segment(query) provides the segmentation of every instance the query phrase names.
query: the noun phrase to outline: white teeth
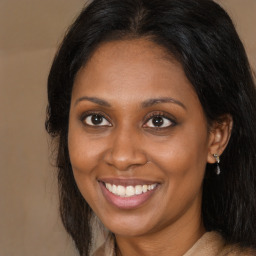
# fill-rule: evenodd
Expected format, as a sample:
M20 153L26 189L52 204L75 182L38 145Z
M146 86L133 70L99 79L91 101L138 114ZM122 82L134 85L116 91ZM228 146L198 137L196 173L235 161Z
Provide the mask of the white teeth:
M147 192L148 186L147 185L143 185L143 193Z
M135 194L135 188L132 186L127 186L126 189L126 196L134 196Z
M142 194L142 186L141 185L137 185L135 188L135 194L137 195Z
M122 196L124 197L126 194L126 190L124 186L118 185L117 188L117 195Z
M112 193L117 194L117 187L118 186L114 185L112 187Z
M148 191L152 190L156 188L157 184L145 185L127 186L127 187L120 185L113 185L109 183L105 183L106 188L112 193L119 196L124 197L130 197L135 195L139 195Z
M149 190L153 190L156 186L156 184L152 184L152 186L151 184Z
M112 185L108 183L105 184L105 185L108 190L111 191L112 191Z

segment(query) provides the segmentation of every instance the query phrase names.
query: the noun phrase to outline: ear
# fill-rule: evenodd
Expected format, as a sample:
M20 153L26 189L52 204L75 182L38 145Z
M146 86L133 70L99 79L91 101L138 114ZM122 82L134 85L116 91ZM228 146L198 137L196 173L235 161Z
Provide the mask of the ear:
M226 147L229 141L231 134L233 124L233 120L231 116L232 115L226 114L212 124L210 130L209 138L208 151L207 162L210 163L215 163L216 161L215 157L212 155L216 154L219 156L222 154Z

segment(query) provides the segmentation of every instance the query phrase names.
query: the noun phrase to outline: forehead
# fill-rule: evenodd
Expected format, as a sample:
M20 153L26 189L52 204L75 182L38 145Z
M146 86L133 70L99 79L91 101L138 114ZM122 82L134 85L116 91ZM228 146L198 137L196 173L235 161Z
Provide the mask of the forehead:
M140 98L142 100L147 98L169 96L180 98L192 97L198 99L192 86L185 75L182 67L166 50L152 42L144 39L134 39L131 40L108 42L99 46L85 66L81 68L76 77L73 90L72 96L76 97L81 96L103 96L114 101L118 99L123 100Z
M161 59L175 62L175 58L163 47L153 42L152 39L144 37L146 38L135 38L120 40L115 40L101 43L96 49L93 55L92 54L94 60L98 58L107 58L110 56L115 57L122 58L126 60L134 58L139 59L140 57L147 58ZM122 51L122 57L120 54Z

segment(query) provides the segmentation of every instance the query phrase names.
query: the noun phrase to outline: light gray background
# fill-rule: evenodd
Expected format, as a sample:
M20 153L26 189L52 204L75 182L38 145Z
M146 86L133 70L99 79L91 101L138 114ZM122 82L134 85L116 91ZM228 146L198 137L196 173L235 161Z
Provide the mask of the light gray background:
M81 0L0 0L0 256L66 256L77 255L72 242L65 233L58 217L58 209L55 173L54 169L50 164L48 146L49 141L44 128L46 101L46 87L47 75L58 44L61 40L67 27L85 3ZM254 71L256 67L256 0L221 0L222 4L232 16L248 52Z

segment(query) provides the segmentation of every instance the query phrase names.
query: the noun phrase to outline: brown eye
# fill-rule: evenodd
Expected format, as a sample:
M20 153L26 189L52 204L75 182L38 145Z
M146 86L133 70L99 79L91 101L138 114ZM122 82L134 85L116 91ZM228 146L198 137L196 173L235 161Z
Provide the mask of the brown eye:
M110 122L105 118L101 115L97 114L90 114L92 115L88 115L84 120L84 122L87 124L85 125L94 126L111 126Z
M163 125L164 123L164 121L162 117L160 116L155 116L157 117L153 117L152 120L152 124L157 127L159 127Z
M149 119L145 125L146 127L157 128L164 128L174 125L174 123L170 120L169 119L162 116L156 115L158 116L153 116L153 117Z

